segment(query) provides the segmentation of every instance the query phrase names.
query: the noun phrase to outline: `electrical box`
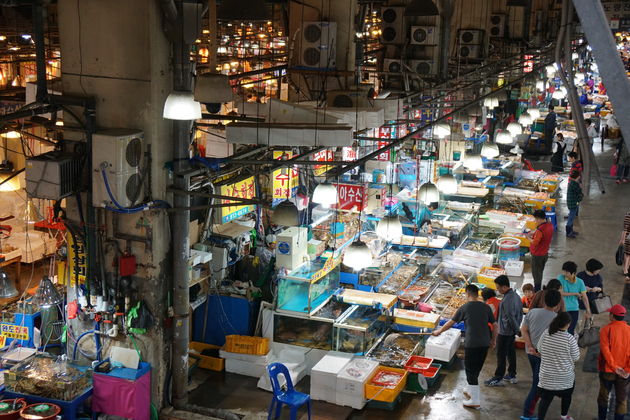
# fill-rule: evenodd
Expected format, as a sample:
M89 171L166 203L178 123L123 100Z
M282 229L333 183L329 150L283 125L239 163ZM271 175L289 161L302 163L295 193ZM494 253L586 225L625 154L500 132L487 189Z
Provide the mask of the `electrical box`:
M211 246L210 250L212 254L212 277L218 281L222 281L226 276L226 270L228 263L228 249L223 247L215 246Z
M25 165L26 191L30 197L43 199L56 200L62 199L75 193L79 190L81 180L84 161L83 157L78 155L56 151L52 151L36 156L27 158Z
M278 268L283 267L290 271L296 268L308 260L308 251L307 228L303 227L289 227L281 233L277 235L276 264Z
M302 34L300 56L300 65L304 67L317 69L336 68L336 44L337 40L336 29L337 29L336 22L304 22L302 28Z
M94 172L92 177L93 197L92 204L96 207L101 207L105 205L115 207L111 195L121 207L128 207L141 203L144 197L144 186L142 180L141 166L145 148L143 131L134 129L110 129L94 134L93 141L92 163ZM111 191L107 191L103 172L104 170Z

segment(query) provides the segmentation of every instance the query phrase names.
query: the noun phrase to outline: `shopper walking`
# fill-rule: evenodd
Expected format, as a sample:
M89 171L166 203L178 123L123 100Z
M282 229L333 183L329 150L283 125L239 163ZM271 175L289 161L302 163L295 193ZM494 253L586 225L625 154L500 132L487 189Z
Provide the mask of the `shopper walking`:
M564 141L564 137L562 133L556 133L556 140L554 141L552 150L553 154L551 158L551 172L564 172L564 156L566 149L566 144Z
M544 307L544 301L546 294L551 290L555 290L559 292L562 290L562 286L559 280L554 278L554 279L549 280L547 284L540 291L535 294L530 305L529 309L542 308ZM558 312L565 312L566 310L564 299L562 299L558 308Z
M619 143L618 143L614 157L617 165L616 180L616 184L626 183L629 182L630 170L630 154L623 138L622 137Z
M579 233L574 231L573 226L574 220L579 210L579 204L583 197L583 193L579 183L580 177L580 173L573 169L570 174L567 195L567 205L569 212L566 223L566 234L567 238L575 238Z
M494 348L498 329L491 307L479 300L479 288L474 285L468 285L466 289L467 303L458 309L453 318L438 330L434 331L432 335L437 336L449 329L456 323L464 321L466 332L464 343L465 353L464 363L468 386L464 391L463 407L476 408L480 407L480 392L478 378L485 361L489 347ZM493 327L491 332L489 324Z
M564 299L567 313L571 316L571 324L568 330L570 334L574 334L579 318L579 307L578 298L583 301L586 311L585 316L587 319L591 317L590 307L586 293L586 288L583 281L577 277L577 263L570 261L568 261L563 264L562 268L563 274L557 277L562 286L562 291L561 293Z
M548 114L546 116L544 120L544 137L546 146L545 148L547 152L551 149L555 131L557 124L557 115L554 110L553 106L549 106L548 110Z
M581 176L583 169L583 162L577 157L579 157L577 153L572 151L568 153L567 158L568 158L568 162L571 164L570 171L577 170Z
M547 331L543 333L537 345L537 349L541 356L538 389L540 400L538 411L538 420L544 420L553 398L557 396L561 398L561 420L574 420L568 413L572 398L575 380L575 362L579 359L580 353L575 337L567 331L571 322L571 316L565 312L561 312L551 322Z
M497 291L503 295L499 310L497 345L496 346L497 366L493 377L484 382L488 386L504 386L504 380L514 384L517 384L516 360L516 356L514 344L515 337L520 331L520 325L523 317L521 300L514 290L510 286L509 278L505 275L500 275L494 281ZM507 365L507 375L505 375L506 371L506 363Z
M599 261L592 258L587 261L585 270L578 273L577 277L581 279L584 283L586 288L586 293L591 311L594 315L598 313L596 306L594 302L603 291L603 280L600 272L604 265ZM579 302L580 310L584 310L586 309L581 299Z
M550 324L555 317L562 300L561 294L556 290L550 290L545 295L544 307L530 310L524 319L521 328L522 337L525 343L525 348L532 372L532 384L528 395L525 401L521 420L535 420L535 409L539 398L538 393L538 387L541 358L536 346L542 335L548 328Z
M623 245L624 253L623 272L625 276L626 283L630 283L630 211L628 211L624 217L623 229L619 245Z
M598 407L598 420L606 420L608 415L609 395L614 386L615 392L615 420L623 420L627 411L627 402L630 366L630 327L625 320L626 310L624 306L617 304L608 309L610 322L600 330L600 350L598 370L599 370L600 387L597 401Z
M542 210L536 210L533 215L537 226L532 235L532 238L530 246L530 251L532 258L532 274L534 281L534 285L535 291L539 291L541 288L545 265L546 265L548 258L548 254L554 231L553 224L548 221L546 217L546 213Z

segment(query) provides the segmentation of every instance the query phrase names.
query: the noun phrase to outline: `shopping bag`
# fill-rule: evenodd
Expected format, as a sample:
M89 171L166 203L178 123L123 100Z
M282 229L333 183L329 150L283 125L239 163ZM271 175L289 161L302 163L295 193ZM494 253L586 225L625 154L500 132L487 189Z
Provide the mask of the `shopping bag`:
M591 311L596 314L600 314L605 312L613 306L610 296L600 293L597 297L591 301L593 305Z
M616 164L612 164L612 166L610 168L610 176L612 177L616 177L617 175L618 165Z
M584 348L594 345L599 343L599 327L594 327L592 319L588 319L585 323L583 330L580 333L578 339L578 346Z
M623 264L624 260L624 247L623 245L619 245L616 252L615 257L615 261L618 266L620 266Z

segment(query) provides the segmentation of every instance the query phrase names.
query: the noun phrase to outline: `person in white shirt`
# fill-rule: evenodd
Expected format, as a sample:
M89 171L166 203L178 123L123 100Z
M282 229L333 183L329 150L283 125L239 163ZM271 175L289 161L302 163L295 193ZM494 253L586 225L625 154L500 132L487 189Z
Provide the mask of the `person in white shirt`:
M598 136L597 130L596 129L591 119L586 119L585 122L587 130L587 133L591 147L593 146L594 142L594 138Z
M579 359L580 353L575 337L567 332L572 320L570 314L561 311L551 323L548 330L541 337L536 347L541 357L538 389L540 400L538 411L538 420L544 420L553 398L557 396L561 398L561 420L575 420L568 413L570 406L575 383L575 362Z

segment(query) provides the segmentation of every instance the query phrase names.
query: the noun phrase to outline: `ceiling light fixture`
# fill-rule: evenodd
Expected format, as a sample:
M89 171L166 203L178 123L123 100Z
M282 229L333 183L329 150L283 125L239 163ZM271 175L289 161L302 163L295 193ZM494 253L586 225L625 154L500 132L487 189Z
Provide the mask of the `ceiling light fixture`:
M484 143L481 150L481 156L485 157L489 159L492 159L500 155L500 152L498 147L497 144L491 143Z
M356 272L370 266L372 264L373 258L370 249L364 242L357 240L349 245L346 250L343 259L343 264L354 269Z
M521 114L517 122L523 126L526 126L532 124L532 119L529 113L525 112Z
M451 195L456 193L458 188L457 181L455 177L451 174L445 174L440 177L437 182L437 187L440 192L446 195Z
M201 118L201 104L194 100L192 92L184 91L173 91L167 98L164 107L163 118L174 120L195 120Z
M417 195L417 200L424 203L426 205L431 204L429 203L439 202L439 191L436 185L430 182L425 182L419 189Z
M508 131L514 136L522 134L523 130L522 131L522 126L517 122L510 122L507 127L507 131Z
M389 215L382 218L379 222L376 229L376 234L381 238L389 242L394 241L400 239L403 234L402 225L398 216L396 215Z
M313 193L312 202L323 206L321 207L328 208L337 203L338 199L338 195L337 188L332 184L325 182L317 185Z
M298 210L295 204L288 200L284 200L277 206L273 209L272 222L277 225L290 227L295 226L299 226L299 215Z

